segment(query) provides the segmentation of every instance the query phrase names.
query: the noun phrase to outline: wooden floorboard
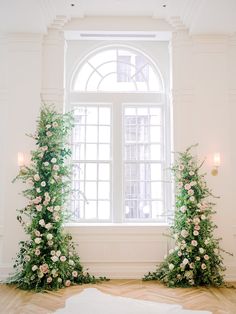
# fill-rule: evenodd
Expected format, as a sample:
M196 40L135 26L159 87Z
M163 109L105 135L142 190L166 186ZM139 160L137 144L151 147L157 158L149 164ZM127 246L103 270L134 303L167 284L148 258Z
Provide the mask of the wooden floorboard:
M180 304L186 309L201 310L208 310L215 314L236 314L236 289L230 288L207 288L203 287L197 288L168 288L156 282L143 282L140 280L112 280L101 284L77 286L71 287L54 292L42 293L36 293L19 290L12 286L0 285L0 314L13 314L17 313L24 314L48 314L52 313L57 309L64 308L66 299L81 292L85 288L91 287L96 288L105 293L132 298L152 301L173 304L171 303Z

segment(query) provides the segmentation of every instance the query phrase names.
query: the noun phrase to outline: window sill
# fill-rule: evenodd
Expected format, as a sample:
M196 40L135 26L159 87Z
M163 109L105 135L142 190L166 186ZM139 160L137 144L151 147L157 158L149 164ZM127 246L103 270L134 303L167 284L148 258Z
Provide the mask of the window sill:
M67 228L72 228L83 227L81 228L88 227L108 227L121 228L125 228L130 227L128 228L136 227L159 227L163 228L170 227L170 224L164 223L66 223L63 225Z

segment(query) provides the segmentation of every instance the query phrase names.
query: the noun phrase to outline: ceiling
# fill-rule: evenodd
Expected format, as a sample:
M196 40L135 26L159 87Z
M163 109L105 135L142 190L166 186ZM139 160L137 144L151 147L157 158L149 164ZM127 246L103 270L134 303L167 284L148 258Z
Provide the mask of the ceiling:
M85 18L91 16L130 16L135 17L139 16L165 20L173 27L179 29L188 29L191 34L200 34L213 33L217 34L228 33L236 33L236 0L0 0L0 32L33 32L46 33L47 28L58 23L59 26L75 18Z

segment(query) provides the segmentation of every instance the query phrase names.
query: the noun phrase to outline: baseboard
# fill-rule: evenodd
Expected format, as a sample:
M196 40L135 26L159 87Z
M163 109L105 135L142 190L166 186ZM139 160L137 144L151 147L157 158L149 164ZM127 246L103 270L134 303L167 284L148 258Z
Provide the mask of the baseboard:
M102 262L86 262L88 263L83 263L84 269L88 271L92 274L96 276L105 276L111 279L141 279L150 271L154 271L156 268L156 264L146 262L142 263L128 262L108 262L110 263ZM13 273L13 267L9 264L0 265L0 281L4 282L9 276L9 274ZM236 282L236 266L229 265L231 266L227 266L227 269L225 273L225 280L229 282L233 281Z
M4 282L9 276L9 275L13 273L13 269L12 265L8 264L4 264L0 265L0 281Z

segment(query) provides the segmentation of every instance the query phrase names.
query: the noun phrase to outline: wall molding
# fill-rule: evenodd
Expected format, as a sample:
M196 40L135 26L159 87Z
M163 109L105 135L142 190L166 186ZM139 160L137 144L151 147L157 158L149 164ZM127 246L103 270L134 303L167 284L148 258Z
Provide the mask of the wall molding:
M154 271L159 263L149 262L144 263L126 262L121 263L117 262L109 262L105 263L95 262L85 262L81 261L84 268L84 271L88 271L92 274L96 276L105 276L111 279L142 279L144 275L150 271ZM11 264L2 264L0 267L0 281L5 281L14 270ZM225 274L225 280L231 282L236 281L236 266L232 266L226 265L227 270Z

